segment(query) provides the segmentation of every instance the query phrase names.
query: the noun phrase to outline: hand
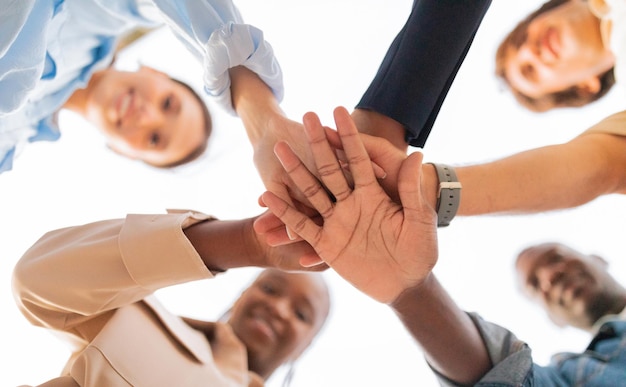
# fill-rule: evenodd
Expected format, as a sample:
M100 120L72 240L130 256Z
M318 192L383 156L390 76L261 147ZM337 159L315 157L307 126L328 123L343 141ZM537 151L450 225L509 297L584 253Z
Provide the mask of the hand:
M219 374L225 384L232 383L242 384L246 383L244 376L247 376L248 372L247 362L243 360L247 359L247 353L246 348L242 341L238 338L230 326L224 323L213 323L213 335L210 341L214 361L220 373Z
M420 189L421 153L414 153L402 163L398 176L398 194L403 206L396 203L386 194L377 182L370 159L356 128L345 108L336 108L335 119L342 146L349 161L349 168L354 179L354 189L350 188L318 117L312 113L306 113L304 120L308 143L324 187L306 167L289 146L283 142L276 144L275 151L285 170L298 188L323 218L323 224L319 225L272 192L263 193L262 199L272 212L288 227L296 232L313 247L321 259L357 288L380 302L391 304L405 289L419 285L429 274L437 261L436 213L423 199Z
M292 242L283 246L270 246L267 242L267 236L256 233L252 226L258 217L235 220L216 220L200 222L185 228L183 232L200 256L206 267L213 272L222 272L233 268L244 267L252 267L275 268L288 271L320 271L328 267L324 264L308 269L298 262L310 260L320 261L318 255L308 243L304 241Z
M297 201L307 204L307 200L293 184L293 183L274 154L274 145L278 142L283 141L293 145L293 149L307 167L314 168L315 164L311 153L306 144L307 142L303 125L282 115L274 115L269 119L261 136L253 143L254 155L254 163L261 178L267 190L274 192L278 196L292 205Z
M400 203L398 195L398 175L401 165L407 158L406 152L398 148L384 138L360 133L361 140L374 166L384 173L384 177L379 182L387 194L396 202ZM326 129L326 135L328 140L331 145L339 151L343 151L340 139L336 132ZM381 178L380 172L376 172L377 177Z
M296 241L290 239L286 232L285 225L268 211L255 219L255 227L259 219L266 219L265 223L268 228L268 233L261 233L251 230L248 235L252 235L256 236L256 244L255 248L259 251L258 255L263 261L255 265L261 267L270 267L288 271L324 271L329 267L320 258L316 251L312 248L310 244L300 238ZM271 243L277 232L281 239L285 242L276 244Z

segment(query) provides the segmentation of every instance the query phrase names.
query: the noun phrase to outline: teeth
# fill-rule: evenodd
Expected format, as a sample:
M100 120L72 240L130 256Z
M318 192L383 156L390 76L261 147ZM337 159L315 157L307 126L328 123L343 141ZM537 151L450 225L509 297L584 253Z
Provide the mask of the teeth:
M128 110L130 106L131 101L131 97L130 94L125 94L122 99L121 104L120 102L119 114L120 118L123 118Z

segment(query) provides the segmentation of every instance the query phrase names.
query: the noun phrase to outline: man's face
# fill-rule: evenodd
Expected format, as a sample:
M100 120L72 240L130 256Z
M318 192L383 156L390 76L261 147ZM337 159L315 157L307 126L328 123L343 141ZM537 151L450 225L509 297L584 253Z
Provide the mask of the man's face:
M192 92L162 73L147 67L143 67L136 72L123 72L112 69L108 69L98 73L87 95L86 108L86 117L99 128L106 137L108 145L117 152L132 159L138 159L153 165L160 166L171 164L183 159L199 147L206 138L203 108Z
M613 66L614 60L612 54L603 46L598 20L590 11L586 3L580 0L572 0L541 14L530 22L525 34L522 32L514 41L520 43L519 47L509 46L504 63L505 74L512 88L531 98L537 98L577 86L581 90L591 94L597 93L601 87L598 76L606 72Z
M287 273L275 270L265 270L234 304L229 322L235 333L248 349L249 368L264 377L286 361L296 359L308 346L321 328L329 312L329 300L328 291L324 282L318 274L298 273Z
M621 291L619 286L607 271L607 263L600 257L593 255L585 255L563 245L555 243L547 243L528 248L521 252L517 259L516 265L519 281L526 295L542 304L546 310L550 318L559 326L571 325L583 329L589 328L612 307L612 301Z

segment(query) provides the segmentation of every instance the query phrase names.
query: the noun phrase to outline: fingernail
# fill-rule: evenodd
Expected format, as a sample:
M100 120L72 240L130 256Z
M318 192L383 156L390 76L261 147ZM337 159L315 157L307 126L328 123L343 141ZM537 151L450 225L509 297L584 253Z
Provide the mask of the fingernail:
M286 231L288 236L291 241L292 239L292 241L296 239L297 238L293 235L292 234L291 230L287 227L286 226Z

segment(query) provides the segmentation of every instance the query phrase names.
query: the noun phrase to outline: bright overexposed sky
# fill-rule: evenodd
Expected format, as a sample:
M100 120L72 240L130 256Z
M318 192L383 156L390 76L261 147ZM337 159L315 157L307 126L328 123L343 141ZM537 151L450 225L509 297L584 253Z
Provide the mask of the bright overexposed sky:
M11 295L10 276L15 261L44 233L52 229L123 216L128 213L162 213L168 208L187 208L206 212L223 219L235 219L260 214L256 199L264 190L251 160L251 150L241 123L208 100L215 128L207 153L198 163L172 171L158 171L124 159L107 150L96 130L72 114L62 114L63 136L57 143L33 143L16 160L13 171L0 175L0 305L2 310L1 353L5 363L0 377L2 386L35 385L57 375L69 355L65 344L43 329L30 326L17 309ZM584 252L605 256L617 278L626 282L626 263L622 257L626 212L626 199L612 194L575 209L525 216L503 216L457 217L449 228L439 229L440 259L434 271L463 309L479 312L486 318L509 328L531 345L537 363L545 364L553 352L564 350L579 351L586 346L588 335L575 330L555 328L539 309L518 295L511 266L517 252L533 243L558 240ZM333 126L331 110L340 104L352 109L369 83L392 40L407 18L412 0L324 0L315 2L280 0L235 0L246 22L263 29L283 68L286 93L282 106L289 117L299 120L306 111L316 111L326 125ZM537 0L518 1L494 0L445 102L424 150L425 160L460 165L487 161L534 147L567 141L605 116L624 108L624 94L617 89L602 101L589 107L537 115L521 110L493 77L493 56L500 39L513 24L542 2ZM367 298L330 271L325 273L331 288L333 303L331 317L321 336L297 364L293 386L436 386L436 381L414 342L388 308ZM158 295L174 312L214 320L224 311L258 270L239 268L214 279L161 290ZM130 67L144 63L164 70L201 88L200 67L165 30L151 41L143 42L120 58L121 65ZM268 385L280 385L281 372Z

